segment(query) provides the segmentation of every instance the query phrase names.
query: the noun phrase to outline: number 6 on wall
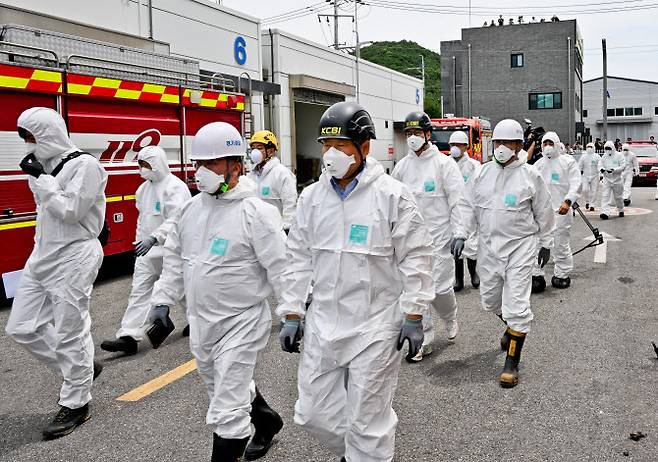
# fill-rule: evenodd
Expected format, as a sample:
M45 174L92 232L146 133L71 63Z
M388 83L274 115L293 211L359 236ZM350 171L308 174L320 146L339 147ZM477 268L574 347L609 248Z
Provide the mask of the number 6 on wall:
M234 45L234 55L236 62L240 65L244 65L247 59L246 42L242 36L238 36L235 40Z

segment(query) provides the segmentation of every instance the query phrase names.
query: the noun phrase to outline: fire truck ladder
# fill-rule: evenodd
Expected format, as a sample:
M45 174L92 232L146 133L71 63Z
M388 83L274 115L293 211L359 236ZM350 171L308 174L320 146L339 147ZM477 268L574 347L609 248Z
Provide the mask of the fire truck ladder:
M245 139L250 139L253 132L253 121L254 123L253 113L252 80L250 76L247 72L243 72L238 78L238 93L242 93L242 77L246 75L247 85L247 92L245 97L248 99L248 103L245 106L245 110L242 115L243 129L243 135Z

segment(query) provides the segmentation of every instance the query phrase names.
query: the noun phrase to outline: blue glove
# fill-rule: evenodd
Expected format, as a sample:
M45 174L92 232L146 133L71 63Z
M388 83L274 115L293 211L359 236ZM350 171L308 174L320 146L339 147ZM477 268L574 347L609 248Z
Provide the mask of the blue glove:
M409 348L408 353L405 359L409 362L412 362L412 358L416 355L421 348L424 340L424 335L423 331L422 320L415 320L405 319L404 323L401 329L397 345L397 350L400 351L403 346L405 341L408 340L409 344Z
M550 249L542 247L539 252L538 259L538 263L542 269L546 264L547 264L550 258Z
M450 246L450 250L454 258L458 259L461 257L464 247L465 243L465 239L461 238L456 238L454 239L453 239Z
M150 250L157 242L157 238L150 236L149 237L137 243L135 249L135 253L137 257L145 256Z
M26 156L20 163L20 167L25 173L37 178L42 174L46 174L43 166L37 159L35 155L32 153Z
M286 319L279 334L279 338L281 345L283 351L291 353L300 353L300 343L303 336L303 327L300 319Z

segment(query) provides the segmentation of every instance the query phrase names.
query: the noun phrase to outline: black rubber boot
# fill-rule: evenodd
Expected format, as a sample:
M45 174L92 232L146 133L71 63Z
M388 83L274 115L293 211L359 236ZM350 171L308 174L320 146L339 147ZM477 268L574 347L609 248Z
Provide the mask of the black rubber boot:
M462 290L464 286L464 268L463 259L455 259L455 275L454 292L458 292Z
M473 288L479 288L480 284L480 279L476 269L477 261L478 260L467 259L467 267L470 274L471 282Z
M501 351L507 351L509 344L510 337L508 333L507 328L500 340Z
M595 209L593 206L589 208L589 211L594 212L595 210Z
M625 215L624 211L620 211L618 216L623 218Z
M43 431L43 440L50 440L62 437L71 433L90 418L89 411L89 405L86 404L82 407L77 409L73 409L63 406L61 408L54 418Z
M601 219L604 220L608 220L609 218L609 216L607 214L601 213L600 216Z
M534 293L540 293L545 291L546 286L546 282L544 277L542 276L532 276L532 287L531 292Z
M249 438L237 439L225 439L214 433L212 457L211 462L240 462Z
M521 333L508 328L506 332L509 337L507 352L507 355L504 368L500 376L500 385L504 388L514 388L518 383L518 367L520 360L522 348L526 337L526 333Z
M188 323L183 329L182 332L182 337L189 337L190 335L190 327Z
M624 206L629 206L631 203L631 199L625 199L623 200Z
M255 428L255 432L245 451L245 459L249 461L258 459L264 456L272 445L272 441L275 435L280 431L283 426L283 422L279 414L270 407L264 399L256 387L256 396L251 405L252 409L250 413L251 421Z
M570 287L570 277L563 278L559 278L555 276L554 275L551 281L552 286L559 289L565 289L569 287Z
M138 348L138 342L133 337L127 336L123 336L114 340L103 341L100 346L103 350L111 352L122 352L128 356L137 354Z
M585 208L585 209L589 209L590 207L589 208L589 203L586 203Z

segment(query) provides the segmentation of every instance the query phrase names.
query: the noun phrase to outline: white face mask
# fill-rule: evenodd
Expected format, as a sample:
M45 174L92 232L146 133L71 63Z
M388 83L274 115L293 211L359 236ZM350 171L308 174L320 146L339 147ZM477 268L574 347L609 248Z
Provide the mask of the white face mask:
M250 158L254 165L258 165L263 161L264 157L263 153L258 149L252 149L250 153Z
M549 159L556 155L557 151L558 150L554 147L556 146L544 146L542 150L543 155Z
M26 142L25 145L26 145L25 150L25 154L27 155L34 154L36 150L36 144L34 143Z
M407 138L407 143L409 147L412 151L417 152L424 145L426 141L425 138L415 135L411 136Z
M154 181L158 178L157 177L154 171L150 169L142 167L141 166L139 172L141 177L145 180Z
M493 155L495 160L500 164L505 164L515 155L515 151L509 148L502 143L498 148L495 149Z
M214 194L218 192L222 184L225 183L225 179L224 175L219 175L204 166L200 166L196 171L195 176L195 181L199 190L206 193L210 194Z
M594 148L590 147L586 148L587 153L589 154L593 154L594 152Z
M352 156L350 156L331 146L323 155L323 163L328 173L333 177L337 179L342 179L346 174L352 165L356 163L356 159Z
M611 148L605 148L604 150L607 155L612 155L613 151Z
M456 146L452 146L450 149L450 154L453 158L457 159L461 157L462 156L462 152L460 148Z

